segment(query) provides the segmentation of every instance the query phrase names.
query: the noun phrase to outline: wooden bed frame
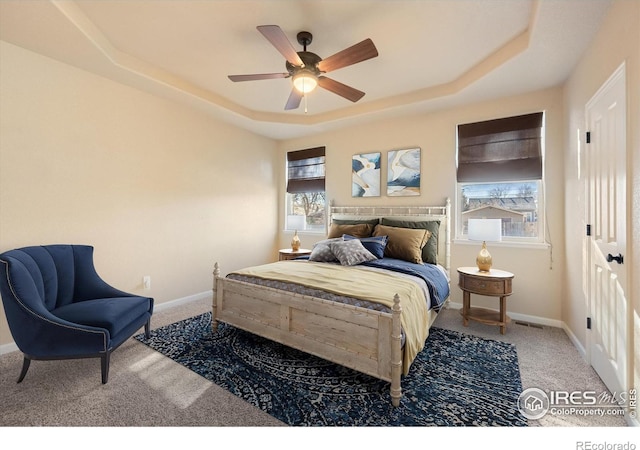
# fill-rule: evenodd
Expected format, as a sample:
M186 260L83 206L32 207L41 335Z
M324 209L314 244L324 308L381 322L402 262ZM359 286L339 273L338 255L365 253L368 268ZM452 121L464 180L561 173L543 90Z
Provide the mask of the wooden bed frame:
M391 313L382 312L221 277L217 262L214 268L212 328L216 332L218 322L222 322L391 383L390 393L393 406L399 406L402 395L401 382L403 359L401 344L401 299L395 295ZM330 207L330 219L346 219L387 218L417 220L440 220L438 251L438 262L450 273L450 200L443 206L383 207ZM430 327L437 313L430 312Z

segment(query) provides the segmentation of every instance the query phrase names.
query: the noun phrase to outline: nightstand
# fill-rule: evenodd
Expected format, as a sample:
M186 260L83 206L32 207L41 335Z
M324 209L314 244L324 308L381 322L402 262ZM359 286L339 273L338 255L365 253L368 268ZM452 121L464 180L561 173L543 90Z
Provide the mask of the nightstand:
M508 296L512 294L512 281L514 274L503 270L492 269L488 272L479 271L477 267L461 267L457 269L459 276L459 286L463 292L463 308L461 312L464 326L468 326L468 320L472 320L491 325L499 325L501 334L505 334L507 324L510 320L506 313L506 300ZM500 297L500 308L499 313L488 309L475 307L470 307L470 298L472 293L480 295Z
M291 260L301 256L307 256L311 254L311 250L301 248L296 251L289 249L279 249L279 261L287 260Z

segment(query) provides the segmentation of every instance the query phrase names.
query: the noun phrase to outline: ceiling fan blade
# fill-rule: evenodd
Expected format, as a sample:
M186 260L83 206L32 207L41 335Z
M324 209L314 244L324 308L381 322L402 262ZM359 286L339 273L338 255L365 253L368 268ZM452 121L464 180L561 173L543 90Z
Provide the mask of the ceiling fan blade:
M285 110L291 110L296 109L299 107L301 100L303 96L300 92L293 88L287 102L285 106Z
M318 77L318 82L319 86L325 89L343 97L353 102L356 102L363 97L365 93L356 89L334 80L323 76Z
M371 39L365 39L365 40L324 59L318 63L318 68L320 71L325 73L360 62L373 58L378 56L378 52Z
M290 64L297 66L303 66L304 64L297 52L280 27L276 25L265 25L263 26L258 26L257 28L285 58Z
M270 79L286 78L291 75L288 73L268 73L266 74L256 74L234 75L229 75L228 78L232 81L236 82L245 81L261 80Z

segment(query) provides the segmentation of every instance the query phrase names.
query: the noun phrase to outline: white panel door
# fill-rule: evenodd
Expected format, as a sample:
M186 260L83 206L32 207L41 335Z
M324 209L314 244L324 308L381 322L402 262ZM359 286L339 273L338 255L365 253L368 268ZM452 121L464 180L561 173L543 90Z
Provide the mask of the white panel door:
M586 105L586 118L590 141L585 147L588 200L587 211L591 234L589 241L589 308L591 320L591 330L589 334L589 350L590 362L610 391L619 393L628 389L627 370L627 320L629 309L626 293L627 287L627 266L624 260L626 253L626 95L625 69L623 64Z

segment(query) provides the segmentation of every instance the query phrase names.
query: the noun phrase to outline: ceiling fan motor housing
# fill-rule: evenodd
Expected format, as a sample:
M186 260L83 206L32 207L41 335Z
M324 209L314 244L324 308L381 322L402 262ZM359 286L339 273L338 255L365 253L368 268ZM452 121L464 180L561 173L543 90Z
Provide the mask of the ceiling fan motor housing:
M304 64L304 68L309 70L313 72L317 77L321 73L317 67L317 64L323 59L314 53L305 51L300 51L302 52L297 52ZM286 68L290 75L293 75L302 68L294 65L286 61Z

